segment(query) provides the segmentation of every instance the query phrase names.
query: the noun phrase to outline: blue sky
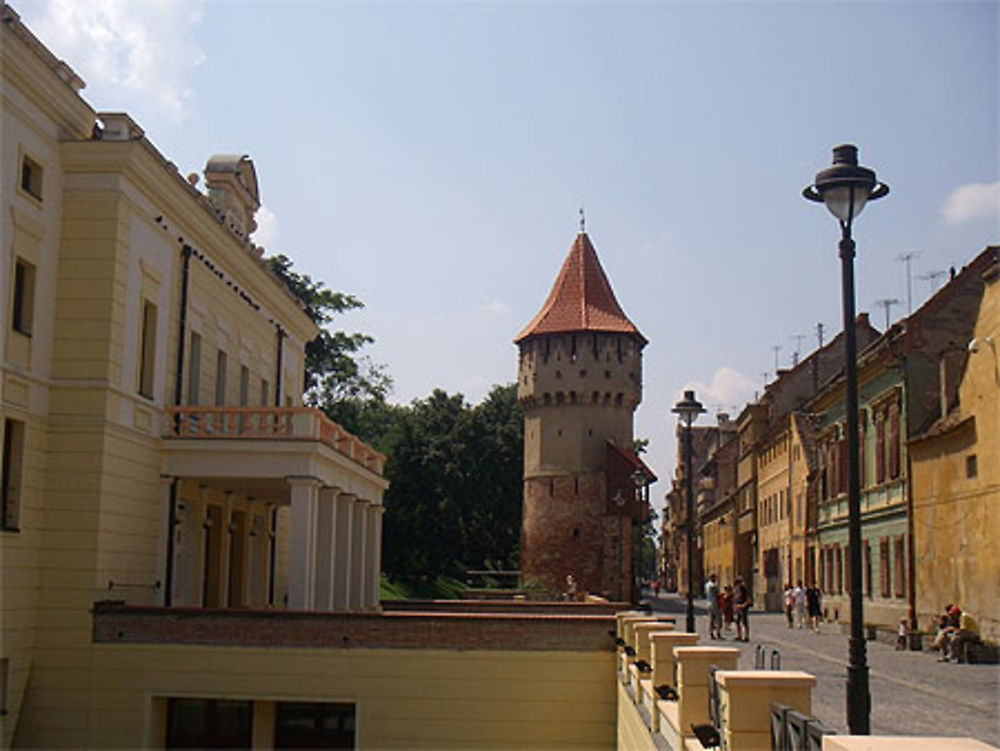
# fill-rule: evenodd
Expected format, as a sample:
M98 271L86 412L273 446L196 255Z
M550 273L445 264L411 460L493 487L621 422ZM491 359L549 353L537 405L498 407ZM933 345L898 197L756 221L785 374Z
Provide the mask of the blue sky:
M650 341L645 354L645 398L637 414L636 435L651 438L650 465L666 480L674 464L672 403L690 386L711 410L737 410L773 375L776 344L780 368L788 366L801 334L803 357L815 346L818 321L832 337L841 327L836 223L823 208L803 201L799 192L830 160L832 145L851 141L892 191L858 218L857 301L880 329L885 317L875 300L897 297L893 320L906 313L906 276L899 255L911 252L914 309L928 296L934 281L920 277L966 263L1000 235L998 3L693 3L395 3L22 0L15 8L41 39L89 82L84 95L97 110L127 110L182 172L200 171L213 152L248 152L256 163L264 203L258 242L292 257L298 269L363 299L368 307L342 323L377 337L371 357L386 364L396 383L395 400L405 402L441 387L477 402L493 384L515 380L517 352L510 341L542 304L576 232L579 206L586 210L587 228L624 309Z

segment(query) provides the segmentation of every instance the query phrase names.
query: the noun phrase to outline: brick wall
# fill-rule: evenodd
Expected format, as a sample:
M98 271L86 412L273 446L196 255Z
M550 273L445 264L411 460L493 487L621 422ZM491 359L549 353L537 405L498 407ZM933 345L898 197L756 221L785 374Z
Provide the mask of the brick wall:
M525 481L524 507L521 546L521 569L524 585L540 587L554 596L566 591L566 576L570 574L576 579L578 590L617 598L618 530L616 519L608 516L604 472L596 472L571 476L530 479ZM631 574L630 519L622 519L622 535L624 547L621 557L625 567L623 580L627 583Z
M612 615L487 614L479 613L320 613L277 611L219 610L127 606L106 602L95 604L93 640L99 643L164 644L198 644L267 647L322 647L338 649L408 649L554 651L612 651L614 646L607 632L615 626Z

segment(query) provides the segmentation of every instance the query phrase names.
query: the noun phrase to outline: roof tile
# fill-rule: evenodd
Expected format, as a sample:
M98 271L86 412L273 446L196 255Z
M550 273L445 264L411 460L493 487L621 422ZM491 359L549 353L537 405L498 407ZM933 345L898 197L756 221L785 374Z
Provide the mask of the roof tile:
M536 335L590 331L631 334L645 344L647 340L625 314L618 303L588 235L581 231L576 237L562 268L544 305L537 315L515 338L515 344Z

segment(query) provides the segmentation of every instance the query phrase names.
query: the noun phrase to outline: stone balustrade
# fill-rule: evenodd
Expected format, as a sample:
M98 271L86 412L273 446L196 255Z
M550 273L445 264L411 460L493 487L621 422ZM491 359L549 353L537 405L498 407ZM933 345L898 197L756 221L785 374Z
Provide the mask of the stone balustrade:
M716 674L719 690L720 711L723 741L730 751L757 751L771 748L771 704L780 703L806 715L811 714L811 692L817 681L814 675L798 671L744 670L720 670Z

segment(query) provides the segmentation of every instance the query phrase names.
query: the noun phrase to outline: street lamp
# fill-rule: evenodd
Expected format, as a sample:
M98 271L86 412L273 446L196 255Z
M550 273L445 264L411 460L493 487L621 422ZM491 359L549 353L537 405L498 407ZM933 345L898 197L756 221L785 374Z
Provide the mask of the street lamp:
M615 492L613 499L617 510L618 520L618 537L617 541L619 562L617 574L618 584L618 594L617 601L623 602L624 559L623 538L623 522L624 508L626 500L619 487Z
M644 514L644 490L648 483L645 472L638 468L630 475L635 487L636 513L633 517L632 532L631 536L632 542L632 554L631 558L632 570L631 584L632 588L633 601L638 601L641 591L639 583L640 575L642 549L642 521Z
M686 630L690 633L695 633L694 596L694 564L693 535L694 515L693 510L692 425L697 416L705 412L701 403L697 401L693 390L685 390L683 399L675 404L671 412L678 414L685 426L684 445L685 456L686 506L687 588Z
M852 222L869 201L884 197L889 191L888 186L877 181L875 171L858 165L856 145L839 145L833 149L833 166L817 173L814 184L803 189L803 196L809 200L824 203L841 225L841 238L839 245L842 275L842 295L845 345L846 417L848 468L848 520L850 575L851 628L847 685L847 708L849 732L857 736L870 734L870 704L869 675L863 629L862 574L858 416L857 355L853 259L855 255L855 243L851 234Z

